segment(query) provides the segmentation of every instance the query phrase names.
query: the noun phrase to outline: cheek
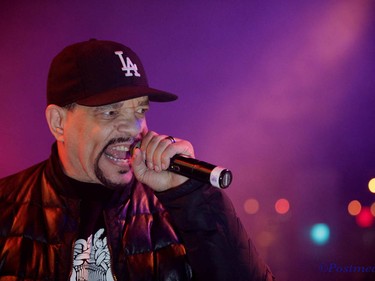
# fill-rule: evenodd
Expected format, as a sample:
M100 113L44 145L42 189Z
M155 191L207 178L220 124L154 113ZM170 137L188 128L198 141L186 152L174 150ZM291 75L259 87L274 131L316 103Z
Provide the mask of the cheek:
M97 128L90 130L85 130L81 136L80 145L80 149L86 153L91 159L91 161L95 160L99 155L105 146L108 141L107 139L107 135L105 130L100 130Z
M66 137L66 144L69 151L76 155L81 163L86 163L86 165L93 165L94 161L98 156L104 144L103 145L104 136L100 132L102 131L97 128L88 126L81 125L74 128L70 128L69 133Z

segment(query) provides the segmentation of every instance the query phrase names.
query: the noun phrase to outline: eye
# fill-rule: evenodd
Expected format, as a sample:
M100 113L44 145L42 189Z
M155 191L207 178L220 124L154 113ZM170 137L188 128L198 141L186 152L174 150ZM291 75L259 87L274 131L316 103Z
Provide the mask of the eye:
M108 111L103 111L102 114L104 118L110 119L116 117L118 115L118 111L112 110L106 110Z
M148 107L138 107L136 110L136 114L140 115L140 116L144 117L146 113L149 109Z

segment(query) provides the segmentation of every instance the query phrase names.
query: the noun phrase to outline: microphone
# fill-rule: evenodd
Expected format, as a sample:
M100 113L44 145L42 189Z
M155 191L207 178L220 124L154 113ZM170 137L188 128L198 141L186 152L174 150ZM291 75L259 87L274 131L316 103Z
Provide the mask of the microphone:
M170 165L167 170L178 174L204 182L209 183L214 186L223 189L228 187L231 183L232 179L232 175L231 171L225 168L218 166L192 158L185 157L177 154L170 159Z
M186 177L198 180L206 183L210 183L212 186L223 189L228 188L232 181L232 172L228 169L195 159L182 156L182 155L177 154L170 159L170 164L167 170L174 173L182 175ZM136 142L133 146L131 150L131 155L135 148L140 148L140 142Z

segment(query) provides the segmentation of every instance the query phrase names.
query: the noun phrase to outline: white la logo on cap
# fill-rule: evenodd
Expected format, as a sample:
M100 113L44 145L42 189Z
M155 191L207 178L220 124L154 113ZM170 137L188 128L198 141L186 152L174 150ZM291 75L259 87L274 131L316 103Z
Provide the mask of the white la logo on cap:
M134 76L140 77L141 76L138 71L137 65L132 62L129 57L126 57L126 63L123 57L123 52L121 51L115 51L114 53L119 57L122 64L122 68L120 69L125 72L125 76L128 77L133 76L133 74L131 71L135 72L134 73Z

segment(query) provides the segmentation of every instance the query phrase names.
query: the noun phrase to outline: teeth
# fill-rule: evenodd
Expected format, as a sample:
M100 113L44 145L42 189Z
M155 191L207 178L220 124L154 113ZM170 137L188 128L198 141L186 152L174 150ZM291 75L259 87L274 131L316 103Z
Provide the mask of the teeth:
M125 162L129 160L125 159L119 159L107 154L105 154L105 156L114 161L119 162Z
M122 151L129 151L129 148L125 146L116 146L112 148L113 150Z
M118 163L127 163L129 162L130 154L129 149L130 151L129 145L123 144L118 144L116 145L115 145L108 147L104 153L107 158Z

